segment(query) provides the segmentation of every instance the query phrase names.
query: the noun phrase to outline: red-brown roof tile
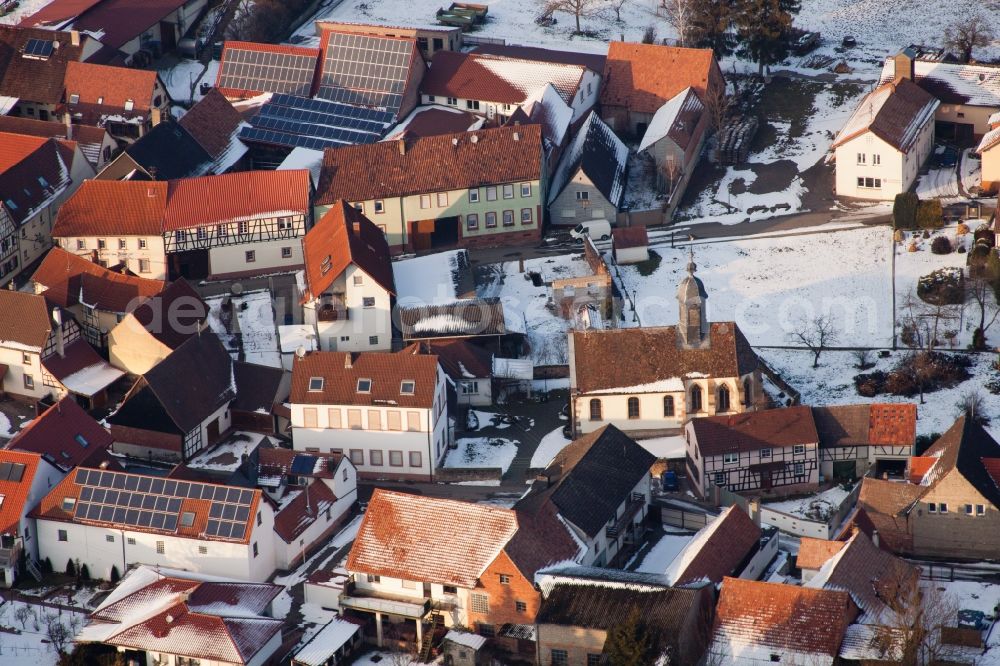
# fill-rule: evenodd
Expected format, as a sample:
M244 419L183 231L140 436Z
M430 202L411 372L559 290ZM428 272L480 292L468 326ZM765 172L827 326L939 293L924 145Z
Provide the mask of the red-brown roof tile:
M20 521L32 508L26 504L40 460L40 455L4 449L0 451L0 464L21 466L14 468L20 471L20 476L15 472L11 473L9 478L0 479L0 534L9 535L24 536L20 527Z
M0 175L12 167L25 159L46 143L46 139L42 137L4 133L0 138Z
M113 442L111 435L95 420L81 408L71 396L67 396L49 408L33 420L12 439L7 443L6 448L25 451L41 455L60 467L67 469L80 465L94 455L96 451L106 450Z
M72 237L111 234L130 236L159 236L162 232L167 200L168 182L86 180L60 207L52 231L53 237Z
M286 504L274 515L274 531L286 543L290 544L335 503L337 498L332 489L325 482L320 481L309 484L308 490L303 489L298 495Z
M405 408L432 408L436 387L438 362L436 356L380 352L366 352L358 354L339 352L312 352L301 358L296 357L293 363L290 402L296 404L337 405L390 405ZM412 395L401 394L401 383L405 380L414 380L414 391ZM371 380L370 392L357 393L357 382L362 378ZM323 390L309 391L310 379L314 377L323 378Z
M138 305L139 300L154 296L164 289L164 281L146 279L110 270L59 247L55 247L50 250L32 276L32 282L45 288L43 295L48 303L66 308L82 302L97 309L111 312L124 313Z
M617 227L612 230L613 244L615 249L623 249L648 246L649 242L647 229L643 226L638 226L634 227Z
M213 159L217 159L228 147L232 136L242 122L241 116L218 89L213 89L185 113L178 122Z
M442 51L434 55L433 63L421 85L421 92L435 96L488 101L515 105L523 103L531 94L548 83L552 83L566 103L572 102L585 71L583 65L552 63L535 60L524 60L486 54L464 53L457 51Z
M48 104L57 104L62 101L64 74L68 62L78 61L82 58L83 46L73 46L70 32L0 25L0 95L15 97L22 100ZM27 42L32 39L58 42L59 46L47 59L26 58L22 55Z
M318 298L353 263L390 294L395 293L390 250L384 234L366 217L342 200L335 203L303 238L303 245L307 293L302 296L306 301Z
M772 448L789 447L800 444L818 444L818 437L810 408L806 406L791 407L729 415L712 416L692 420L691 424L694 430L699 450L704 457L721 455L725 453L753 451L762 448Z
M605 64L600 102L604 106L625 106L632 112L653 114L665 103L686 88L691 87L704 99L707 90L720 84L722 80L721 72L711 49L698 49L646 44L612 41L609 46L608 56Z
M98 106L110 112L117 109L124 110L128 99L134 103L134 113L144 113L149 111L152 106L157 78L157 71L94 64L83 62L69 62L66 69L65 80L66 100L71 111L77 104ZM69 104L70 95L79 95L79 102Z
M536 180L540 177L542 154L541 128L535 125L496 128L464 133L423 137L333 148L325 150L317 196L317 204L331 204L338 199L360 201L497 184Z
M679 585L707 580L715 584L721 583L724 577L741 573L737 569L757 545L761 535L761 530L737 504L727 509L701 531L678 556L682 560L672 584Z
M804 569L818 570L834 555L844 547L845 542L806 537L801 537L796 563L799 568Z
M0 347L12 344L40 350L46 345L51 329L51 323L47 306L43 296L4 289L0 289Z
M484 505L376 489L366 511L346 564L348 571L389 576L403 579L473 588L482 572L493 562L518 529L518 521L513 511Z

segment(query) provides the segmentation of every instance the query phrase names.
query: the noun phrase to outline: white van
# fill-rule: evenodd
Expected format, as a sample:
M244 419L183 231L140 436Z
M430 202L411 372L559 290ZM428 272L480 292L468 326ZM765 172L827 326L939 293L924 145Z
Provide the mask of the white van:
M585 236L589 236L593 240L608 240L611 236L611 225L607 220L601 219L592 220L579 224L570 231L571 237L577 240L582 240Z

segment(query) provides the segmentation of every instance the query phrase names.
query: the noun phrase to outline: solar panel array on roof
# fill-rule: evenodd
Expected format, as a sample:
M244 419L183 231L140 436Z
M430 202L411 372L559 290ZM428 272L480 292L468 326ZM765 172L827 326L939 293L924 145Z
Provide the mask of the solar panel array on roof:
M47 58L52 55L54 48L52 41L33 38L27 41L24 50L24 55L39 58Z
M309 95L316 66L316 57L309 55L297 55L227 47L218 80L218 87L239 90L278 93L289 93L299 95Z
M366 35L331 32L327 45L318 96L331 101L364 106L379 107L397 113L401 107L414 49L413 41Z
M383 111L355 107L326 101L276 93L258 112L250 122L251 127L244 127L240 134L240 139L277 145L292 146L320 149L342 145L375 143L393 121L393 114Z
M253 490L99 470L77 469L75 482L83 487L75 506L75 519L104 522L111 522L137 527L169 531L176 531L183 500L188 499L210 501L209 518L204 536L243 540L254 496Z
M293 457L290 473L298 475L306 475L311 474L314 472L317 459L313 456L305 454L300 454Z

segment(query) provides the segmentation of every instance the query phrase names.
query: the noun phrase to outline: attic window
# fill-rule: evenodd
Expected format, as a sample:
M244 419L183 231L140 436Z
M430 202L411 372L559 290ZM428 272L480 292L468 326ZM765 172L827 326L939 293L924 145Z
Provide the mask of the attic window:
M134 101L131 99L129 99L125 101L124 108L125 111L130 112L134 109Z
M357 380L357 393L371 393L372 380L367 378L363 378Z
M69 99L69 103L72 104L78 104L80 99L79 94L71 94Z
M401 382L400 393L404 395L414 395L415 383L413 380L404 380Z
M5 203L9 209L14 210L15 210L19 207L14 203L14 201L10 199L6 199Z
M77 434L74 438L76 442L85 448L89 446L89 443L83 435Z
M49 184L45 178L41 176L38 176L37 179L38 182L41 187L45 188L49 187Z
M326 275L332 267L331 256L327 255L323 260L321 264L321 275Z
M192 527L194 520L195 516L194 512L183 512L181 516L180 525L183 527Z
M62 509L65 511L72 511L75 507L76 501L76 497L64 497L62 504Z
M322 391L324 386L324 378L320 377L311 377L309 381L309 391Z

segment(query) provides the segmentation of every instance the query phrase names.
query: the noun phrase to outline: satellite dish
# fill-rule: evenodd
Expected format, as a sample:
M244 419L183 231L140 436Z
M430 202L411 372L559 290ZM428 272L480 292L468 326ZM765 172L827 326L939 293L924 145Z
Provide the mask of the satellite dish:
M238 282L231 284L231 293L234 295L238 295L242 294L243 290L242 284Z
M306 349L305 347L300 345L296 348L295 353L298 358L304 358L306 354Z

